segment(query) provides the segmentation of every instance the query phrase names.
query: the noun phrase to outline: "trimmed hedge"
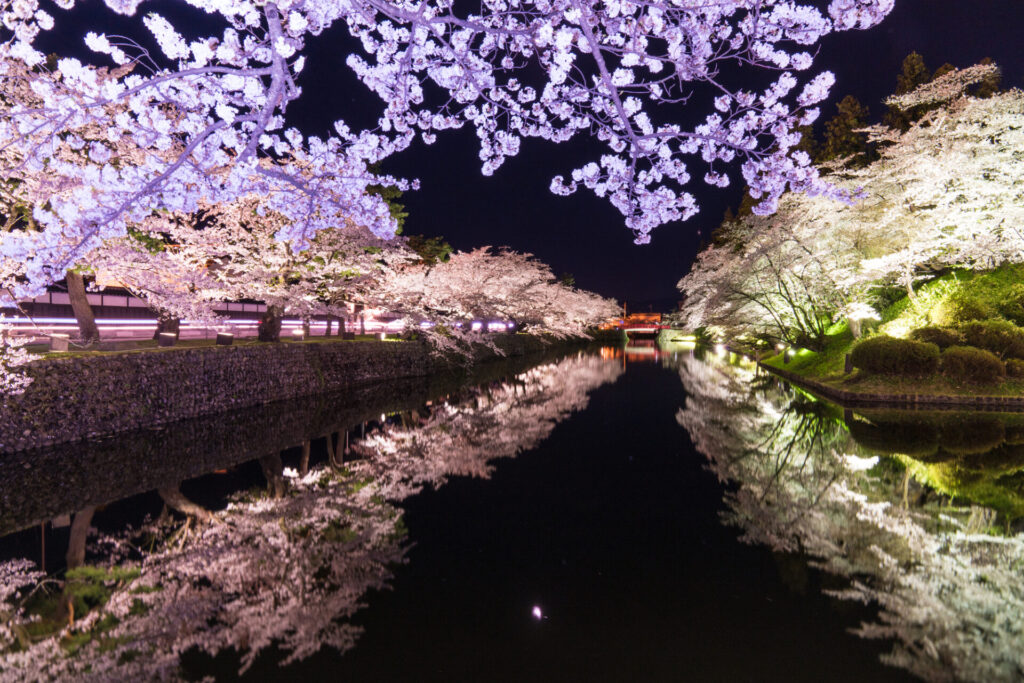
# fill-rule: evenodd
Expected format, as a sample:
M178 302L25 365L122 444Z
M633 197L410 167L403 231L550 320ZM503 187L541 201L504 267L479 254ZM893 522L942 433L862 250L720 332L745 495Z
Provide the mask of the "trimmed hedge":
M915 341L935 344L941 349L945 349L951 346L959 345L963 344L963 335L957 330L952 328L931 326L916 329L910 332L909 338Z
M943 352L941 357L943 373L949 377L957 380L975 383L991 384L1001 380L1005 377L1006 369L1002 361L994 354L989 351L968 346L955 346L947 349Z
M870 373L923 376L937 372L939 364L939 348L936 344L896 338L882 335L862 339L852 348L851 359L854 367Z
M990 351L1002 358L1024 358L1024 330L1018 327L1009 321L996 319L969 323L963 327L964 340L967 345Z
M1017 378L1024 378L1024 360L1014 359L1009 359L1006 363L1006 369L1008 377Z

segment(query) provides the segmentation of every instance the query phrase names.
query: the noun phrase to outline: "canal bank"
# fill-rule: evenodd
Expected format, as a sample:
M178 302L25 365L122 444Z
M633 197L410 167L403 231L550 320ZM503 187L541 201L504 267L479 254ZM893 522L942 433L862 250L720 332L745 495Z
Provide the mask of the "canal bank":
M438 355L422 342L383 341L369 342L337 341L173 348L88 356L57 357L38 360L27 367L33 381L23 394L7 398L0 416L0 452L11 452L91 438L315 394L342 391L362 384L465 371L466 365L542 353L556 347L567 348L589 342L581 339L559 341L520 334L494 336L497 351L478 344L470 358Z
M971 394L951 395L920 393L881 393L842 389L819 382L794 372L775 367L759 361L758 367L818 396L847 407L852 407L883 404L887 405L918 406L936 408L946 407L955 408L973 408L989 410L1024 411L1024 396L1007 396Z

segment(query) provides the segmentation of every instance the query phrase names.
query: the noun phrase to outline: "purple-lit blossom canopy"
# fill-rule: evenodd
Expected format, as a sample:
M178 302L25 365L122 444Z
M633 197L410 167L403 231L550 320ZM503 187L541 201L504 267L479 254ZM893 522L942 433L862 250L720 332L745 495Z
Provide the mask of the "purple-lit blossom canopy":
M219 203L258 193L271 209L289 219L277 236L299 250L339 212L384 238L397 228L383 199L366 191L371 184L415 185L399 179L376 177L367 167L407 147L417 135L430 144L438 132L471 124L478 134L484 174L493 173L529 136L562 143L582 133L596 137L606 148L597 158L551 181L553 191L567 195L582 186L611 201L641 244L659 224L691 217L699 207L685 187L694 172L711 185L728 185L726 163L739 161L743 178L767 213L787 188L819 194L828 190L797 145L796 126L812 122L834 79L829 72L808 76L814 44L830 31L872 27L891 9L893 0L833 0L824 13L812 5L778 0L608 2L487 0L470 12L445 0L185 0L226 22L221 33L188 42L166 18L151 12L142 19L163 54L152 55L133 39L90 32L82 38L95 56L94 67L67 56L50 65L32 43L60 19L38 8L38 0L17 0L0 5L6 36L0 47L5 92L18 92L16 80L28 78L33 102L4 101L0 124L7 178L43 173L64 179L65 190L34 206L35 231L21 239L3 241L3 258L25 263L18 294L37 292L99 243L158 211L193 211L202 203ZM301 94L294 77L303 69L306 40L342 20L364 50L346 62L383 103L375 129L355 131L338 118L329 137L312 137L286 125L286 107ZM684 107L714 109L701 123L689 129L677 122ZM759 88L733 84L750 68L773 77ZM131 16L143 4L136 0L105 0L109 9ZM691 171L684 158L700 157L700 171ZM75 0L57 0L67 10Z

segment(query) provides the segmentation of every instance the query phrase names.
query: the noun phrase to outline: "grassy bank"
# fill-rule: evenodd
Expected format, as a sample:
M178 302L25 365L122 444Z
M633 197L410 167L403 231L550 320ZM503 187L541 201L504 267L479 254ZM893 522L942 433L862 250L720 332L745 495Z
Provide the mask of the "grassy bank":
M882 310L881 318L867 334L880 334L900 338L913 338L916 330L923 328L939 328L956 331L976 322L998 321L1019 326L1024 322L1024 267L1013 265L982 273L959 271L946 274L918 287L914 298L901 297ZM845 372L845 360L857 342L844 322L832 327L821 350L788 349L761 361L764 365L791 373L809 382L841 391L864 394L975 397L1024 397L1024 378L1006 377L990 383L973 382L944 374L941 364L936 372L923 376L870 373L858 368L849 373ZM1003 353L1004 361L1014 356Z

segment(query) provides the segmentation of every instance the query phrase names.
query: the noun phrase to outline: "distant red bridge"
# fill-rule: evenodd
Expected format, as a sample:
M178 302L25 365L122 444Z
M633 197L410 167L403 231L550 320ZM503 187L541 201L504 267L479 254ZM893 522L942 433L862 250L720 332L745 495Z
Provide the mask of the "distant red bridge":
M656 336L662 329L671 329L671 325L663 324L661 313L633 313L622 318L609 321L604 327L608 329L620 329L630 336Z

